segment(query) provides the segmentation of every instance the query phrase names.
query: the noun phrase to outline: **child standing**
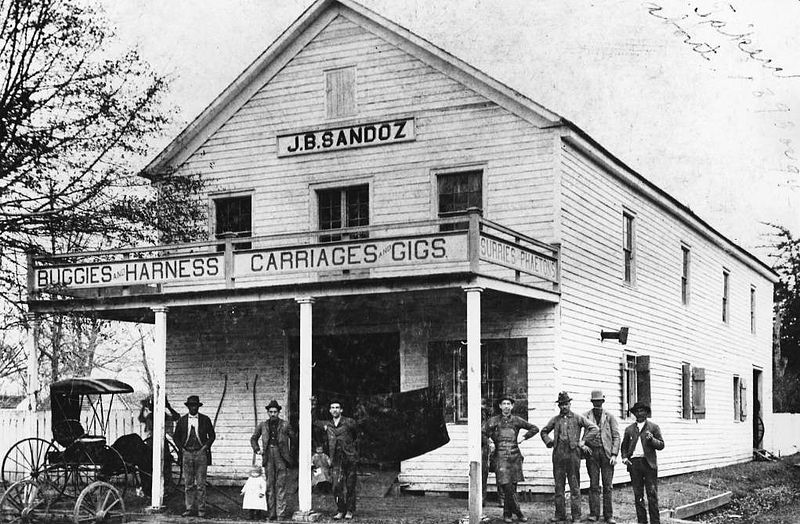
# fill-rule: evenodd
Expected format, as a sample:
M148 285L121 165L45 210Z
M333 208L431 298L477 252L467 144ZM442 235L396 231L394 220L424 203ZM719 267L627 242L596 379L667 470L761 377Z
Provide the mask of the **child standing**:
M261 520L260 513L267 511L266 490L266 481L262 473L261 467L255 467L251 470L250 475L241 491L243 498L243 509L248 510L248 517L252 520Z
M323 451L323 446L316 446L316 452L312 457L312 488L315 487L321 492L326 493L330 490L331 481L330 472L331 463L330 459Z

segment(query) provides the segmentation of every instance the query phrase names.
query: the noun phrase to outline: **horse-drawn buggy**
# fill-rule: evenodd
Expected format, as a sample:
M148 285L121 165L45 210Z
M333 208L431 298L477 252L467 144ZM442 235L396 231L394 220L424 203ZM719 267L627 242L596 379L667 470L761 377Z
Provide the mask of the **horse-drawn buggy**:
M134 392L130 385L111 379L73 378L53 383L50 387L52 441L33 437L20 440L5 455L0 473L5 491L0 501L3 522L31 523L54 517L71 517L76 524L91 522L125 522L125 495L130 487L137 487L149 495L152 471L152 449L137 433L120 436L110 447L106 439L113 401L116 395ZM172 480L180 480L180 465L174 445L168 443L164 450L165 487L173 486Z

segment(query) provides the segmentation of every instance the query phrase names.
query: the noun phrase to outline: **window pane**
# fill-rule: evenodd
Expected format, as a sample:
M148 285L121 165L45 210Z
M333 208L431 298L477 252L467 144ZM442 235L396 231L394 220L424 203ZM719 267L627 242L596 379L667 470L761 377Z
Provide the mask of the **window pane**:
M439 214L463 212L472 207L482 208L482 171L467 171L469 172L443 174L438 176L438 184Z
M222 234L233 233L238 237L247 236L251 236L251 196L244 197L236 197L215 199L215 234L218 236Z

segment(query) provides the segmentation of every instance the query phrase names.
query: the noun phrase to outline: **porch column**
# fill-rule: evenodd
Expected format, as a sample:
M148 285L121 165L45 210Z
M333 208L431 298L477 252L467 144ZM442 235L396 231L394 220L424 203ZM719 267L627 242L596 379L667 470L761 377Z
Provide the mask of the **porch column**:
M301 520L312 511L311 487L311 455L309 447L312 440L311 400L312 394L312 306L315 301L313 297L302 297L295 300L300 306L299 389L299 408L298 419L299 423L298 494L298 512L295 519Z
M28 327L28 332L25 344L28 358L27 363L27 388L26 395L27 399L28 419L30 426L28 429L28 436L38 436L38 430L36 422L36 408L38 400L39 381L38 378L38 340L40 328L40 320L38 315L29 312L26 315Z
M165 398L166 364L167 318L167 307L163 306L152 307L155 317L155 329L154 333L155 345L153 359L153 403L152 457L151 510L163 510L163 445L165 430Z
M481 326L481 295L483 288L475 286L464 287L467 299L467 377L468 431L469 483L469 524L479 524L482 515L481 442Z

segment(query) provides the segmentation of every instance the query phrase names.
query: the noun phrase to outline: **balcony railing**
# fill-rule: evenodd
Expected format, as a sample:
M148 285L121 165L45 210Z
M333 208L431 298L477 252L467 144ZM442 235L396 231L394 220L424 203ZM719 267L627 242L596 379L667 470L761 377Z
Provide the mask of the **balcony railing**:
M471 273L550 291L557 291L560 271L558 247L542 242L480 217L478 213L428 221L398 223L332 230L299 232L257 237L239 238L202 242L30 257L28 283L31 298L35 299L45 293L53 295L91 297L201 291L220 289L236 289L359 279L373 279L463 273Z

